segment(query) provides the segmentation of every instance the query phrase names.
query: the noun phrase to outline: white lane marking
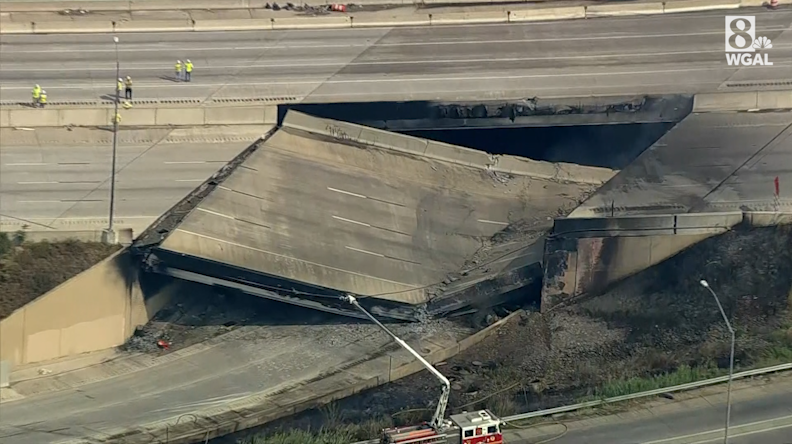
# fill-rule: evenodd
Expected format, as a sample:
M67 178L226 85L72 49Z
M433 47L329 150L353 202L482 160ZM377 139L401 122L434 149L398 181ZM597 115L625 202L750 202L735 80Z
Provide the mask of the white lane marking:
M716 62L710 66L702 68L692 68L624 71L539 74L511 75L501 76L491 75L476 77L404 77L369 79L331 80L326 80L326 76L319 77L315 80L302 80L259 82L234 82L232 86L274 86L305 85L362 84L420 82L476 82L510 80L524 80L550 78L592 77L601 76L626 76L705 72L716 70L727 70L764 69L781 68L792 65L792 63L777 62L771 67L730 67ZM52 90L63 90L72 89L79 90L94 89L94 86L56 86L52 85L47 87ZM193 87L228 87L229 83L199 83L195 82ZM164 84L149 84L139 85L138 88L166 88L173 89L176 85ZM28 90L29 86L0 86L0 90ZM191 87L186 85L178 85L182 87Z
M367 33L375 34L371 31L381 32L385 30L402 29L426 29L427 25L410 25L408 26L389 26L349 29L351 28L305 29L281 30L271 32L282 34L320 34L345 32L358 33ZM444 29L460 29L502 27L506 26L515 28L548 27L558 28L558 21L495 23L459 24L439 25L435 28ZM686 20L694 20L698 22L707 18L723 18L723 13L713 13L709 11L692 11L680 14L675 14L667 19L673 24ZM606 17L593 18L590 20L603 21L613 20L619 23L638 22L650 22L654 24L666 17L653 15L648 16ZM236 35L255 34L258 38L263 30L242 30L240 31L218 31L202 32L202 34L209 36L216 34L227 34L232 33ZM167 36L184 37L185 31L167 31L146 33L146 37ZM771 16L772 12L756 11L753 15L763 17ZM112 34L106 33L94 35L107 36ZM54 35L67 36L64 34L52 34ZM75 35L68 35L69 38Z
M3 165L7 166L42 166L51 165L48 163L8 163Z
M59 200L21 200L16 202L20 203L63 203L63 201Z
M369 227L370 229L371 225L370 224L345 218L333 215L332 218L342 221L359 225L367 227Z
M509 224L509 223L500 222L482 219L479 219L478 222L482 223L499 225L506 226L510 225Z
M30 185L49 184L57 184L60 182L50 181L31 181L29 182L17 182L17 184L22 185Z
M354 251L374 256L384 258L385 256L381 254L369 251L356 248L349 246L345 246L345 248Z
M780 430L788 428L792 428L792 424L788 424L767 428L762 430L752 431L734 434L730 434L728 438L735 438L753 435L757 434L766 433L773 431ZM714 438L695 442L689 444L704 444L723 441L723 437L716 437Z
M207 163L204 161L165 161L164 164L202 164Z
M119 45L118 52L149 52L176 51L222 51L290 49L321 49L367 47L403 47L426 46L463 45L556 42L566 42L606 40L670 38L715 35L722 35L723 29L716 29L684 33L638 34L597 35L550 38L480 40L429 40L418 42L387 43L369 44L352 43L348 44L325 44L321 42L299 45L283 44L279 45L229 46L187 47L176 48L133 43L128 45L139 45L137 48ZM108 44L108 48L86 49L71 49L67 48L34 50L4 50L5 54L22 53L67 53L71 52L86 53L115 53L116 49ZM482 24L463 26L447 26L444 28L467 27L501 26L504 24ZM784 31L786 27L765 27L763 32ZM512 25L521 25L526 26L542 24L527 24L513 23ZM349 39L359 39L359 36L351 35ZM152 36L156 34L146 34Z
M205 235L179 228L174 231L198 237L207 239L248 250L259 252L269 255L318 267L332 270L344 273L369 279L372 279L372 276L353 271L343 269L331 266L321 264L283 254L254 247L230 241L215 237ZM407 285L403 283L381 278L373 278L379 281L402 286L407 286L411 288L418 288L418 286L412 285Z
M204 179L175 179L176 182L203 182L206 180Z
M196 209L200 211L204 212L221 217L233 220L235 220L235 218L221 213L209 210L203 208L197 207Z
M362 195L355 193L334 188L330 187L327 187L328 190L335 192L352 196L364 199L367 199L367 196Z
M665 438L660 440L651 441L640 443L643 444L660 444L702 436L715 433L722 433L724 429L717 429L708 431L695 433L681 436L677 436L669 438ZM738 426L731 426L735 428L747 428L772 422L781 421L792 420L792 415L775 418L743 424ZM792 427L792 423L784 426L782 427ZM721 440L724 438L721 437L714 440ZM713 440L702 441L703 442L711 442ZM744 432L747 433L757 433L755 432ZM765 429L769 431L774 429ZM739 435L730 435L734 437Z
M489 58L453 59L431 59L362 61L356 62L333 61L329 62L257 64L211 66L204 66L201 71L227 70L248 70L258 68L306 68L352 66L380 66L399 65L489 63L532 62L564 60L592 60L616 57L628 57L632 58L647 57L693 55L699 55L717 53L723 53L723 49L714 49L712 50L678 51L642 53L632 53L626 52L562 56ZM115 67L111 66L102 67L54 68L36 68L35 72L74 72L97 71L115 71ZM125 68L125 71L141 71L166 68L161 64L145 67L138 65ZM27 72L32 71L30 67L11 68L0 66L0 72ZM788 45L774 45L773 49L792 49L792 44Z

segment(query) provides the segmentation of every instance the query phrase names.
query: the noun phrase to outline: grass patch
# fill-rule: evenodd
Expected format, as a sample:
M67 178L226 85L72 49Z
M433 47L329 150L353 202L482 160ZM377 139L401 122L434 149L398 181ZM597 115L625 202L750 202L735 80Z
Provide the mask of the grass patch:
M7 317L12 312L104 259L122 247L116 245L106 245L101 243L70 240L55 242L26 242L23 231L14 234L0 233L0 319Z
M352 430L339 429L334 430L322 430L314 432L309 430L292 430L284 432L277 432L268 436L255 436L241 441L241 443L248 444L348 444L355 441L355 434Z
M339 424L334 427L327 427L317 430L294 429L277 431L271 433L261 434L237 440L238 444L344 444L371 439L379 436L382 430L393 425L392 421L388 418L382 418L378 420L368 420L354 424Z
M609 380L595 389L591 395L584 397L581 401L610 398L675 386L718 377L728 375L728 368L720 368L711 362L696 366L682 365L672 371L648 376ZM792 363L792 329L786 325L768 335L769 345L749 358L750 365L744 366L735 365L735 372L759 368L770 367L781 364Z
M683 365L673 371L647 377L635 377L622 380L612 380L595 389L591 399L603 399L621 396L664 388L714 378L728 373L727 370L720 369L713 365L709 365L694 367Z

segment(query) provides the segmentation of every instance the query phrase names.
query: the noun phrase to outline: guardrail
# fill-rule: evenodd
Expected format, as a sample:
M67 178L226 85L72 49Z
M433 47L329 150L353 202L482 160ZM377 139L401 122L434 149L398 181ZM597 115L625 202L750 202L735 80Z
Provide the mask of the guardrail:
M315 29L414 26L425 26L458 24L513 23L581 19L607 17L637 16L733 9L761 6L768 0L670 0L652 2L603 4L520 9L504 11L452 12L444 13L410 14L399 17L385 17L374 14L338 15L315 17L289 17L222 19L129 20L51 21L29 22L5 21L0 34L31 34L96 33L209 31L213 32L228 31Z
M644 398L670 393L685 391L717 384L728 382L729 376L723 376L715 378L669 387L627 395L597 400L588 401L582 403L520 414L501 418L506 423L528 419L547 416L615 403ZM734 380L778 372L792 370L792 363L776 365L775 366L745 371L733 374ZM379 439L362 441L351 444L379 444Z

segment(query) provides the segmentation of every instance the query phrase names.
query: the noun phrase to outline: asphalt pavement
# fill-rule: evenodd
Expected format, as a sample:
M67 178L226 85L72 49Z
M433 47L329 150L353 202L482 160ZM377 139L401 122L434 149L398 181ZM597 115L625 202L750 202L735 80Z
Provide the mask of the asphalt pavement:
M373 100L501 98L508 97L574 97L605 94L688 93L725 89L728 82L792 81L792 40L790 35L791 10L740 9L740 15L756 15L757 36L768 36L774 45L767 53L774 66L727 67L724 51L724 16L735 12L710 12L638 17L591 19L544 23L322 30L146 33L121 35L117 53L122 75L133 77L135 99L185 98L189 99L292 96L315 102ZM1 36L0 91L3 101L28 101L33 84L38 83L47 91L50 101L91 100L114 94L116 74L116 49L110 34L6 36ZM196 65L192 83L174 80L174 62L189 59Z
M106 225L109 208L112 132L100 129L39 129L35 131L3 130L0 140L0 229L11 231L28 224L31 230L44 231L51 229L90 230ZM232 129L225 128L124 130L120 132L117 161L115 222L121 228L132 228L137 233L204 181L264 133L266 128L245 126Z
M725 418L725 394L721 392L716 395L691 399L678 403L656 403L657 407L637 409L617 415L601 417L584 421L568 423L564 426L559 425L542 427L541 433L529 429L507 435L511 442L522 444L535 444L551 438L553 444L705 444L722 442ZM761 386L757 381L755 388L734 391L733 401L730 432L732 444L792 444L792 384L785 378L786 382Z

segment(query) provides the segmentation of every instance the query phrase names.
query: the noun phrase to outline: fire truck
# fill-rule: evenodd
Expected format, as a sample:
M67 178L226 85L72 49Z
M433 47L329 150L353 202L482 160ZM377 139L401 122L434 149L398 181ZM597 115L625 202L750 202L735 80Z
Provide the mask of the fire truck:
M503 422L488 410L483 410L452 415L445 420L445 414L450 394L450 381L403 340L397 336L359 304L354 296L348 295L340 298L354 307L389 335L396 342L413 356L442 383L442 391L434 414L430 422L412 426L388 428L382 431L381 444L503 444L503 439L501 428Z

